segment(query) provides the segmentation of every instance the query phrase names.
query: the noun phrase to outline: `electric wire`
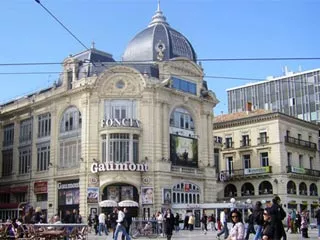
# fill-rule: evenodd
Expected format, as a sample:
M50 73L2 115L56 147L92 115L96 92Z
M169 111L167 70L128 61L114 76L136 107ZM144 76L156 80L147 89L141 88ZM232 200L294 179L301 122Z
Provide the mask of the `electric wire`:
M36 2L51 16L68 32L72 37L86 49L88 50L89 48L77 37L58 19L55 15L40 2L40 0L35 0L35 2Z

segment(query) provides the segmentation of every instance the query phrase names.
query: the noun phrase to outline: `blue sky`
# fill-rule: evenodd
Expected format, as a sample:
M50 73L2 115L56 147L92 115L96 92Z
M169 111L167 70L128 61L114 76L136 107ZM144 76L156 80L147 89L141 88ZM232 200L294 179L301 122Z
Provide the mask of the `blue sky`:
M267 57L320 57L320 50L319 46L320 39L318 10L320 9L320 1L316 0L200 0L161 0L161 8L171 26L186 36L192 44L199 58L244 58ZM119 61L129 41L139 32L147 26L155 12L157 5L157 0L41 0L42 4L58 17L81 41L89 47L94 40L96 44L96 48L111 53ZM43 62L61 62L70 54L81 52L85 49L74 39L51 17L33 0L2 0L0 6L0 28L1 32L0 45L0 63ZM222 76L263 79L269 76L280 76L284 66L288 66L289 70L296 72L301 65L302 71L320 67L320 60L317 61L267 61L223 62L202 62L203 67L207 76ZM0 103L49 86L57 79L58 74L2 74L10 72L60 72L63 68L59 65L44 65L42 66L0 66ZM227 96L226 89L242 85L253 81L207 78L209 88L216 93L217 97L220 101L214 112L218 114L227 112Z

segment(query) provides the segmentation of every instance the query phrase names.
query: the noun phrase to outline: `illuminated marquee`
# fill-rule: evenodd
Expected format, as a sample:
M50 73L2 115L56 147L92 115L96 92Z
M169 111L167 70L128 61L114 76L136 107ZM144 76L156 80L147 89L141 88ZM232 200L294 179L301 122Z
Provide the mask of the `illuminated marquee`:
M128 171L145 172L149 170L148 166L147 164L143 164L125 163L93 163L91 166L91 172L93 173L109 171Z
M130 118L125 118L120 120L118 119L103 119L101 125L103 127L132 127L139 128L140 126L139 120Z

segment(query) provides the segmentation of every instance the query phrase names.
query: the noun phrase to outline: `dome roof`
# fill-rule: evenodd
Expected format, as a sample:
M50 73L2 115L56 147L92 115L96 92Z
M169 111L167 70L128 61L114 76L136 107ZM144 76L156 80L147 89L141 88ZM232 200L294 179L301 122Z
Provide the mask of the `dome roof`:
M147 28L142 31L135 36L129 43L122 57L123 61L158 61L167 60L178 57L185 57L195 62L196 62L196 54L192 46L185 36L180 33L169 26L170 25L166 22L166 18L163 14L158 3L158 8L156 12Z

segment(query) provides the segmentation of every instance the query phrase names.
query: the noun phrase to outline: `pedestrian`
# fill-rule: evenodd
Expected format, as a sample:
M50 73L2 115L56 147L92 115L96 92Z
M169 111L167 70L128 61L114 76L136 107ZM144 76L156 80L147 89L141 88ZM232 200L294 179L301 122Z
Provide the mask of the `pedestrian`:
M272 225L274 229L274 233L273 240L278 240L282 238L285 240L286 240L286 235L282 221L286 216L286 214L282 207L280 197L276 195L272 200L272 204L270 208L271 221L271 225Z
M301 230L302 238L309 238L308 235L308 228L307 215L306 211L303 211L301 214Z
M92 219L92 214L89 214L87 221L88 223L88 232L91 233L92 229L92 224L93 226Z
M189 216L190 215L186 214L184 220L184 225L183 230L188 230L188 226Z
M317 209L315 217L317 221L318 234L318 238L320 239L320 208L318 208L318 211Z
M99 222L98 233L99 231L99 236L101 236L103 231L104 233L105 231L105 235L108 235L108 231L106 227L105 220L106 220L106 216L105 213L101 212L98 217Z
M287 232L288 232L290 228L292 233L291 219L291 216L292 215L288 214L287 219Z
M131 239L124 226L124 222L125 214L121 209L117 209L116 207L117 218L116 223L117 221L117 225L116 230L114 235L114 239L118 239L118 235L121 231L124 236L125 234L126 240L131 240Z
M296 219L297 215L295 209L292 209L292 211L290 215L291 227L291 233L295 233L293 234L297 233L297 228L299 228L299 225L296 224Z
M228 209L225 208L224 210L220 212L220 220L223 225L222 226L222 230L217 234L217 238L220 239L220 237L223 233L224 235L224 239L227 239L229 235L229 232L227 224L227 219Z
M99 219L97 213L95 213L93 222L94 222L95 235L97 235L99 231Z
M114 235L116 230L117 224L117 208L114 208L112 212L110 214L110 223L113 233L113 238L114 240Z
M158 229L158 234L162 236L164 236L163 229L163 214L159 211L158 211L156 216Z
M233 226L230 231L230 236L229 234L228 240L244 240L245 234L245 229L244 225L242 221L242 214L236 209L231 212L231 218L233 225Z
M176 213L174 224L176 233L177 232L179 232L180 228L179 229L180 218L179 213Z
M195 218L193 214L192 213L189 217L188 223L188 227L190 231L193 231L194 226Z
M165 226L165 230L167 238L167 240L171 240L172 236L173 229L174 229L175 222L175 218L171 211L171 209L167 209L165 214L164 215L163 220L164 218Z
M274 227L271 222L270 208L266 208L263 213L263 227L262 236L262 240L273 240L274 235L275 231L274 232Z
M248 240L249 238L250 233L253 233L255 236L256 232L254 228L254 216L251 209L248 209L248 222L247 222L248 224L246 233L245 240Z
M207 231L207 226L208 218L205 212L204 211L202 218L201 219L201 223L202 227L201 225L203 232L204 230L204 234L206 234L208 230Z
M300 230L302 218L300 212L299 214L299 210L296 215L295 226L296 224L296 232L302 233L301 232ZM307 214L305 211L305 216L306 218ZM307 221L307 218L306 219Z
M263 216L264 210L262 207L262 203L259 201L257 201L255 205L255 207L253 211L254 219L255 224L257 225L256 229L256 233L253 240L257 240L261 239L262 232L263 228L264 218Z
M132 218L128 212L127 208L124 208L123 211L125 215L123 224L127 233L129 234L131 223L132 225ZM123 236L122 234L122 240L126 239L125 238L124 234Z

